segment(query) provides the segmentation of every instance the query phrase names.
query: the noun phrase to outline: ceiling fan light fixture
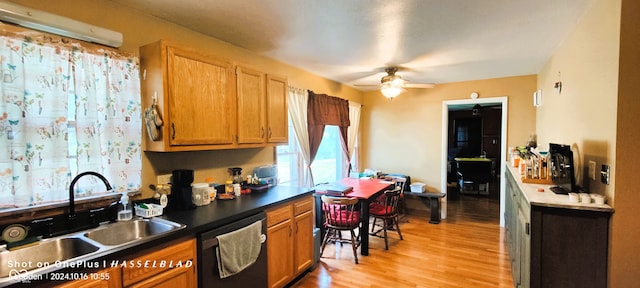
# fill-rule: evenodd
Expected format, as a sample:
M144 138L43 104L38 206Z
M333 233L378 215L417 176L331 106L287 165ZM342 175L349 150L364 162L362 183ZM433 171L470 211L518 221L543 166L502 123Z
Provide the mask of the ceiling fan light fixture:
M384 84L383 84L381 88L381 93L387 98L392 99L396 97L406 90L401 86L393 85L393 83L389 82Z

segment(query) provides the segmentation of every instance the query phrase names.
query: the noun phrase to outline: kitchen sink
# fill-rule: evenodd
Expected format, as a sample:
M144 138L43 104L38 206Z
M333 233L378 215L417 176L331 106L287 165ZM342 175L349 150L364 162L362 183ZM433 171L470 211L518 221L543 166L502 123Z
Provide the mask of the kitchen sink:
M81 262L105 255L112 252L134 246L140 243L161 237L171 232L185 228L185 225L159 218L135 218L132 220L105 224L92 229L47 239L42 239L35 243L12 250L8 250L5 245L0 245L0 287L37 275L57 270L66 261L74 261Z
M92 244L79 238L60 238L53 240L43 240L35 245L11 251L7 250L0 252L0 278L6 277L13 273L20 272L20 273L38 268L48 264L52 265L57 261L62 261L74 258L97 251L100 248Z
M101 244L111 246L124 244L136 240L165 234L185 227L184 225L161 219L151 218L153 219L139 219L108 224L100 227L95 230L85 233L84 236Z

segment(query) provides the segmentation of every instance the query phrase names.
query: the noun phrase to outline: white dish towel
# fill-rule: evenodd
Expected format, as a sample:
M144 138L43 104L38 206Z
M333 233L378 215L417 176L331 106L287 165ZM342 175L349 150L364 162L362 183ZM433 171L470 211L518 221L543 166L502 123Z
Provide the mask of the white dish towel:
M255 223L235 231L217 236L219 244L216 252L219 274L221 279L237 274L254 263L260 254L261 246L261 241L262 221L256 221Z

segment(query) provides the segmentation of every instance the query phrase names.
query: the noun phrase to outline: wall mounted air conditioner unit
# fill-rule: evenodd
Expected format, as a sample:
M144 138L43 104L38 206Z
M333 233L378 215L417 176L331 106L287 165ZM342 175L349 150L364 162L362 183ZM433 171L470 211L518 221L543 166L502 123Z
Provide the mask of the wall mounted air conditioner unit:
M121 47L123 40L122 33L78 21L73 19L22 6L5 1L0 1L0 21L8 22L33 29L77 39L100 44L112 47Z

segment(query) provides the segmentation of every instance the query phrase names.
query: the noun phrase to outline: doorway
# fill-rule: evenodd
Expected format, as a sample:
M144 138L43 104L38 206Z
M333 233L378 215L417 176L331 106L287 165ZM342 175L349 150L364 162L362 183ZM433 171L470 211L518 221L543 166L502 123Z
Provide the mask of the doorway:
M476 99L443 101L442 114L442 160L441 191L447 191L448 187L448 183L451 177L449 173L449 158L450 156L449 141L462 141L458 144L463 144L465 138L476 137L473 141L474 150L467 153L478 152L476 141L490 141L500 148L498 154L500 156L498 161L496 161L495 170L496 175L502 175L503 168L502 161L506 154L506 147L507 115L508 101L506 96L502 97L496 97ZM491 139L488 137L481 137L477 140L477 135L469 133L465 136L465 129L477 129L478 126L471 126L464 124L472 121L459 121L460 125L451 129L449 116L451 108L470 107L477 105L484 106L496 106L501 110L498 137ZM505 204L504 189L505 186L504 177L499 177L500 218L500 226L504 226L504 208ZM443 198L442 205L441 217L446 220L448 196ZM481 154L487 152L480 149ZM462 127L458 132L458 127ZM478 146L482 147L482 143Z

